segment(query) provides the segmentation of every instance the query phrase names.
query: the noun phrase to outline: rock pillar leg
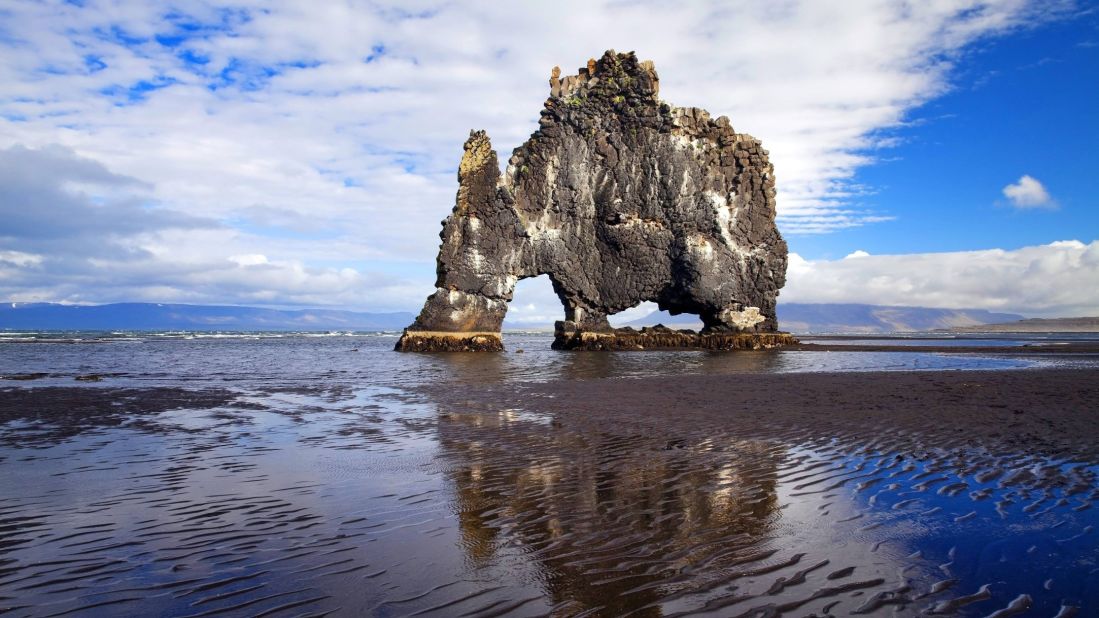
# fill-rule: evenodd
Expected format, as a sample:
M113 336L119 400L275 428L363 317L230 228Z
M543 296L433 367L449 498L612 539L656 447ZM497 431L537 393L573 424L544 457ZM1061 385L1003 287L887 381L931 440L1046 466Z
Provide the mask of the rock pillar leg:
M500 333L503 318L507 308L507 301L494 299L481 295L452 290L438 289L428 300L416 321L405 330L395 347L396 351L421 352L465 351L503 351Z
M502 351L503 347L500 335L501 325L518 278L515 273L519 253L518 242L521 237L517 214L496 195L500 173L497 157L486 134L475 130L467 141L458 172L459 188L454 209L445 222L441 236L442 242L437 260L437 289L427 300L415 322L407 328L395 347L397 351L423 352L446 351Z

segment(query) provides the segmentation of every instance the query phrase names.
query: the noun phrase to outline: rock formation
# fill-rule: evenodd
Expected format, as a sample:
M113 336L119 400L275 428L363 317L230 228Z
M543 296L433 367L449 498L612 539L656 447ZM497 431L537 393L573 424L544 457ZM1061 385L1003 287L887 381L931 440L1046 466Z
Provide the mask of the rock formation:
M658 99L658 78L651 61L639 62L634 54L609 51L573 76L562 77L555 66L550 79L550 92L534 135L513 152L503 176L486 132L471 131L458 171L459 188L453 213L443 222L435 292L397 344L398 351L502 350L499 331L517 280L547 274L564 307L565 321L557 323L557 348L653 347L632 334L629 345L607 344L615 334L606 317L649 300L673 314L698 313L706 328L694 338L647 340L657 347L768 347L786 342L790 336L776 333L775 300L785 280L787 247L776 227L773 169L758 139L735 132L727 117L712 118L702 109L672 107Z

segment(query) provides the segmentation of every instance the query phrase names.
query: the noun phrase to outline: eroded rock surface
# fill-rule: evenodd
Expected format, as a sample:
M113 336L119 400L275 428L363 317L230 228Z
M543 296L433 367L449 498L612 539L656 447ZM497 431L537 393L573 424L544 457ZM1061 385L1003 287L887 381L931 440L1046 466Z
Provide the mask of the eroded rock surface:
M752 333L725 331L704 331L700 333L692 330L677 330L658 325L637 330L629 327L599 331L590 331L579 328L573 323L559 320L556 325L553 349L562 350L607 351L624 351L658 349L699 349L719 351L769 349L799 343L791 334L778 332Z
M611 51L564 79L554 67L539 130L512 154L503 176L486 132L471 132L458 171L459 188L453 213L444 221L435 292L397 345L398 350L502 349L498 336L487 346L483 338L498 333L518 279L547 274L566 311L558 331L612 333L606 316L651 300L672 314L691 313L701 316L706 333L752 334L776 332L775 303L785 279L788 247L776 229L773 169L758 139L735 132L727 117L711 118L704 109L672 107L658 99L658 78L652 63Z

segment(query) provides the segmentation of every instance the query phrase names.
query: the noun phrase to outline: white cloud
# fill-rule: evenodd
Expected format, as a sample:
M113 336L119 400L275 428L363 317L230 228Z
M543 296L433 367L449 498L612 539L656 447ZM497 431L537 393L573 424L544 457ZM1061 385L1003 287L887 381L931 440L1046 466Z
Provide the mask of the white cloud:
M270 263L267 257L262 254L249 254L245 255L240 255L230 256L228 260L240 266L253 266L269 264Z
M272 303L312 302L370 309L419 304L432 287L439 222L453 206L456 166L470 128L487 128L503 158L535 129L552 65L571 71L610 46L653 59L662 78L661 95L673 104L703 106L763 140L777 169L780 226L786 234L822 233L888 220L896 215L859 205L871 189L851 185L851 177L890 141L881 132L902 124L907 112L948 90L952 63L972 43L1050 18L1062 6L1018 0L944 0L932 3L861 1L633 3L564 0L549 12L518 2L423 3L414 13L403 3L373 4L243 0L180 2L169 9L148 1L89 1L81 3L8 2L0 26L0 148L45 152L58 145L89 166L84 181L98 183L86 196L109 205L88 223L126 228L104 232L112 258L90 241L68 249L42 240L26 250L47 256L54 279L0 279L0 293L46 299L187 298L212 302L269 299ZM243 289L176 279L180 267L210 267L208 278L260 268L229 259L261 254L288 276L242 280ZM38 200L34 221L52 221L60 237L67 219L54 202ZM109 257L141 269L141 282L125 283L125 269L93 267ZM340 276L348 267L368 281L385 280L383 288L362 288ZM81 187L52 187L75 196Z
M1072 240L1010 250L991 250L897 255L867 255L852 259L810 261L791 253L787 284L781 294L780 302L853 303L944 308L971 308L1008 311L1036 317L1099 315L1099 240L1088 243Z
M310 265L292 257L272 259L258 250L275 248L284 256L301 252L300 241L278 241L256 237L208 219L189 216L150 200L144 184L111 172L105 166L63 148L30 149L15 147L0 152L0 235L0 297L10 301L56 301L74 303L138 301L288 305L361 305L363 297L378 296L375 308L392 310L409 308L421 302L423 294L406 280L378 271L335 266ZM325 251L312 251L312 255L324 258Z
M1002 191L1005 197L1009 199L1013 206L1020 209L1041 208L1056 208L1056 204L1040 181L1028 175L1023 175L1016 183L1005 186Z
M12 266L22 268L34 267L40 265L43 260L43 256L16 251L0 250L0 265L6 264Z

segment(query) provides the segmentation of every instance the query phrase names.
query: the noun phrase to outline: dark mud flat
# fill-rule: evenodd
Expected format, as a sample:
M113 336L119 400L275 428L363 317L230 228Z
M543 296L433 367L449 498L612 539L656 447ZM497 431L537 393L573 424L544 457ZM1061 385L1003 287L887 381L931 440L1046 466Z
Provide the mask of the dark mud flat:
M1099 615L1099 517L1093 503L1099 496L1099 370L1063 368L1007 371L732 374L516 382L469 381L409 388L379 387L342 379L273 387L12 386L0 389L0 605L10 615L272 615L606 616Z

